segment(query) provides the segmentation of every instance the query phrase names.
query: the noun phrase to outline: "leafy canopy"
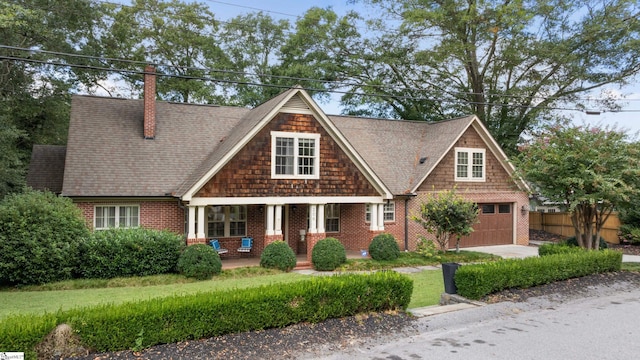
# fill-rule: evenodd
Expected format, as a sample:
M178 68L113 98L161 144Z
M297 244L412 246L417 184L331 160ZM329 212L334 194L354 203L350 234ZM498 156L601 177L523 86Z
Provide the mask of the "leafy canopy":
M552 202L563 203L572 214L572 221L579 244L589 249L598 249L597 244L603 224L617 205L625 203L639 194L638 179L640 175L640 148L637 143L632 143L629 134L610 128L589 128L585 126L565 126L549 128L525 146L516 161L518 171L525 179L534 184L536 190Z

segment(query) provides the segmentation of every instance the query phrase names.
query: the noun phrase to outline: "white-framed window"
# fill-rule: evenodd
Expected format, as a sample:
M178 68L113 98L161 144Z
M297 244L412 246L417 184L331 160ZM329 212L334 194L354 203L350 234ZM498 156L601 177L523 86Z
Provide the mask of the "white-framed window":
M340 204L325 204L325 232L340 232Z
M289 178L319 179L319 174L320 134L281 132L273 131L271 134L272 145L271 168L272 178L291 179Z
M207 207L207 237L237 237L246 236L247 222L247 208L243 205L236 205L234 206L211 206Z
M383 207L383 214L384 222L395 222L395 202L390 201L390 202L384 204ZM366 204L365 219L366 222L371 222L371 208L370 204Z
M94 230L101 230L111 228L131 228L138 227L140 223L139 209L139 205L96 205L94 209Z
M485 181L485 162L486 164L485 155L485 149L467 148L455 148L455 181Z

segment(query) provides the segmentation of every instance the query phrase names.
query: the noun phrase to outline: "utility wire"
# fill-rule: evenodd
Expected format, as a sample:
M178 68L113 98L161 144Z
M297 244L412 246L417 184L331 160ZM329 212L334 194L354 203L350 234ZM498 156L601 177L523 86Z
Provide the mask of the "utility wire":
M151 63L159 67L163 67L212 73L231 74L245 76L264 77L276 79L310 82L318 82L337 87L361 86L375 89L386 90L406 90L420 92L426 91L426 89L412 88L393 88L383 85L365 85L351 82L297 77L240 71L206 68L187 66L180 66L144 61L102 57L87 55L26 48L0 44L0 48L22 51L32 53L36 52L46 54L61 56L74 57L92 60L118 62L144 66ZM524 99L531 98L529 96L489 93L481 93L488 97L495 96L503 98ZM421 100L429 100L426 98L403 97L385 94L372 94L368 95L359 93L359 95L375 97L376 96L412 99ZM452 94L465 96L470 95L478 95L478 93L470 92L461 92L446 90L437 86L437 89L448 92ZM100 68L98 70L139 74L142 72L131 71L124 69ZM595 101L612 100L607 99L577 98L576 101ZM640 99L615 99L615 101L640 101ZM465 102L471 104L486 105L495 103ZM234 83L250 85L258 83L242 82L236 82ZM432 99L432 101L451 101L446 99ZM557 97L546 97L543 99L560 99ZM311 91L328 91L325 89L315 89ZM535 106L520 106L528 108L535 108ZM290 88L287 86L277 86L281 88ZM170 76L168 73L162 76ZM352 92L340 92L350 94ZM624 110L617 110L620 112L626 111ZM584 110L575 109L579 111Z
M369 97L388 98L404 100L414 100L453 103L463 103L471 105L489 105L514 108L520 108L571 111L584 111L584 109L563 107L551 107L549 106L541 107L501 103L496 103L478 102L449 99L440 99L426 98L402 95L378 94L369 94L333 89L302 87L305 91L325 93L349 94L358 96ZM0 55L0 59L54 66L77 68L110 72L137 74L147 74L143 71L124 69L115 69L90 65L74 64L43 60L31 59ZM217 83L245 85L259 87L283 89L289 89L292 87L287 85L267 84L244 81L220 79L209 77L170 74L154 73L156 76L195 80L209 81ZM620 110L620 112L640 112L640 110Z

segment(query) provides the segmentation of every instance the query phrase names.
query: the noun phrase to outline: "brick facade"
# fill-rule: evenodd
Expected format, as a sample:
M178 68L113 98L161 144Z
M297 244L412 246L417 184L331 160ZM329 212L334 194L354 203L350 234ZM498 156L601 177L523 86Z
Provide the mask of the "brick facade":
M138 205L140 210L140 227L162 230L167 230L179 234L185 234L185 212L178 204L177 200L173 199L171 200L147 200L143 201L135 200L113 200L79 201L74 204L81 209L87 224L92 230L94 223L94 210L96 205Z

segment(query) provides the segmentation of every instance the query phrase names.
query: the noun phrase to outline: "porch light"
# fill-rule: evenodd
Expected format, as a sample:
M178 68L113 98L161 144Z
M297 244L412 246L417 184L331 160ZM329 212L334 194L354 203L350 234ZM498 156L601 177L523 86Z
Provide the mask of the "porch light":
M521 213L523 216L527 214L528 210L528 206L527 205L523 205L521 208Z

